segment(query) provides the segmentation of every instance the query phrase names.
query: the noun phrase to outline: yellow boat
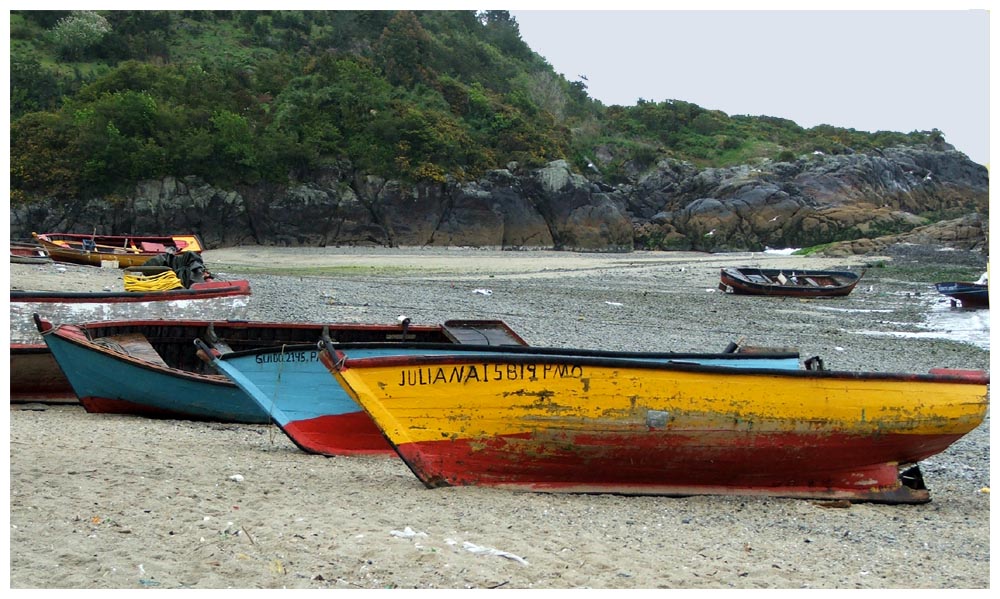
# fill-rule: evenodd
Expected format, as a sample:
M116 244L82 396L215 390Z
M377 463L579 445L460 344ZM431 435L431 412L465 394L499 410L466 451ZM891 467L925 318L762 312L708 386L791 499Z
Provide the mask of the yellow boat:
M739 494L919 504L930 499L916 463L947 448L983 421L988 405L988 375L980 371L937 370L925 375L733 368L680 363L655 363L635 356L601 357L567 350L564 355L531 354L532 348L496 348L487 356L452 347L436 355L352 358L351 349L327 344L320 356L330 371L368 413L405 462L426 486L485 485L523 490L666 495Z
M203 249L203 245L198 235L142 236L121 236L66 233L48 233L40 234L32 232L32 236L48 253L53 260L78 264L98 266L114 262L121 268L141 266L151 258L170 251L177 253L191 251L200 253Z

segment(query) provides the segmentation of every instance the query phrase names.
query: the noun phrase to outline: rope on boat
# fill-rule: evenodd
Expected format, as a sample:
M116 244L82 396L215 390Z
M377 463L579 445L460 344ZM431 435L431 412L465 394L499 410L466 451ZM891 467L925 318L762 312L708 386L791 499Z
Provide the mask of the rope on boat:
M165 272L152 275L136 274L126 272L123 276L124 280L124 290L130 292L163 291L176 289L184 287L183 283L171 269Z
M107 338L100 338L92 340L94 344L103 347L104 347L125 355L130 355L128 351L123 346L113 339Z
M271 408L270 413L272 413L276 405L279 391L282 381L282 375L286 344L281 344L281 351L274 391L271 400ZM278 426L270 426L269 442L273 445L278 434ZM277 423L272 417L272 424L277 425Z

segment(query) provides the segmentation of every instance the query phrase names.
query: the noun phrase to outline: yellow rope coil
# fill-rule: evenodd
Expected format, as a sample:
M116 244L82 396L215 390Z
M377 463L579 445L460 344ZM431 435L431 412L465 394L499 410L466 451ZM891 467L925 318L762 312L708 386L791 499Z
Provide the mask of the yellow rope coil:
M129 273L124 273L124 289L131 292L162 291L183 288L183 284L173 271L168 271L154 275L137 275Z

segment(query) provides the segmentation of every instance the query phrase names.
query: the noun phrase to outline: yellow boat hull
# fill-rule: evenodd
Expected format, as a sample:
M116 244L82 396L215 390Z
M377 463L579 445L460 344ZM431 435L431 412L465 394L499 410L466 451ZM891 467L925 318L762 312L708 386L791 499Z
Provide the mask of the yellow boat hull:
M717 493L860 499L893 502L928 501L927 489L909 488L899 471L944 449L983 422L988 402L986 374L910 375L760 370L644 364L633 361L521 356L454 356L352 359L327 360L332 373L369 414L417 476L428 486L476 484L535 490L683 495Z
M144 265L148 260L170 249L180 252L200 252L204 249L197 235L178 235L157 237L96 236L92 239L83 234L41 234L33 233L33 237L48 253L54 261L85 265L102 266L108 263L116 263L119 268L126 268Z

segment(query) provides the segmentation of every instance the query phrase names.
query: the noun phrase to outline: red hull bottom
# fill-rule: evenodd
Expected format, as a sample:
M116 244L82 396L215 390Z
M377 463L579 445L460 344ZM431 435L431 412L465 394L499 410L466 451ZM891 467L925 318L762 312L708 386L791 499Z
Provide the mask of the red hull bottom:
M333 416L324 416L307 420L294 421L282 428L296 445L307 452L333 456L368 455L393 455L394 450L368 415L364 411Z
M769 434L745 435L705 432L677 432L669 434L632 437L625 435L583 435L552 437L542 441L523 435L480 440L441 441L400 445L396 450L427 487L470 485L491 486L530 491L684 496L695 495L757 495L895 503L923 503L931 500L917 468L901 474L899 469L941 451L963 435L881 435L877 436Z

